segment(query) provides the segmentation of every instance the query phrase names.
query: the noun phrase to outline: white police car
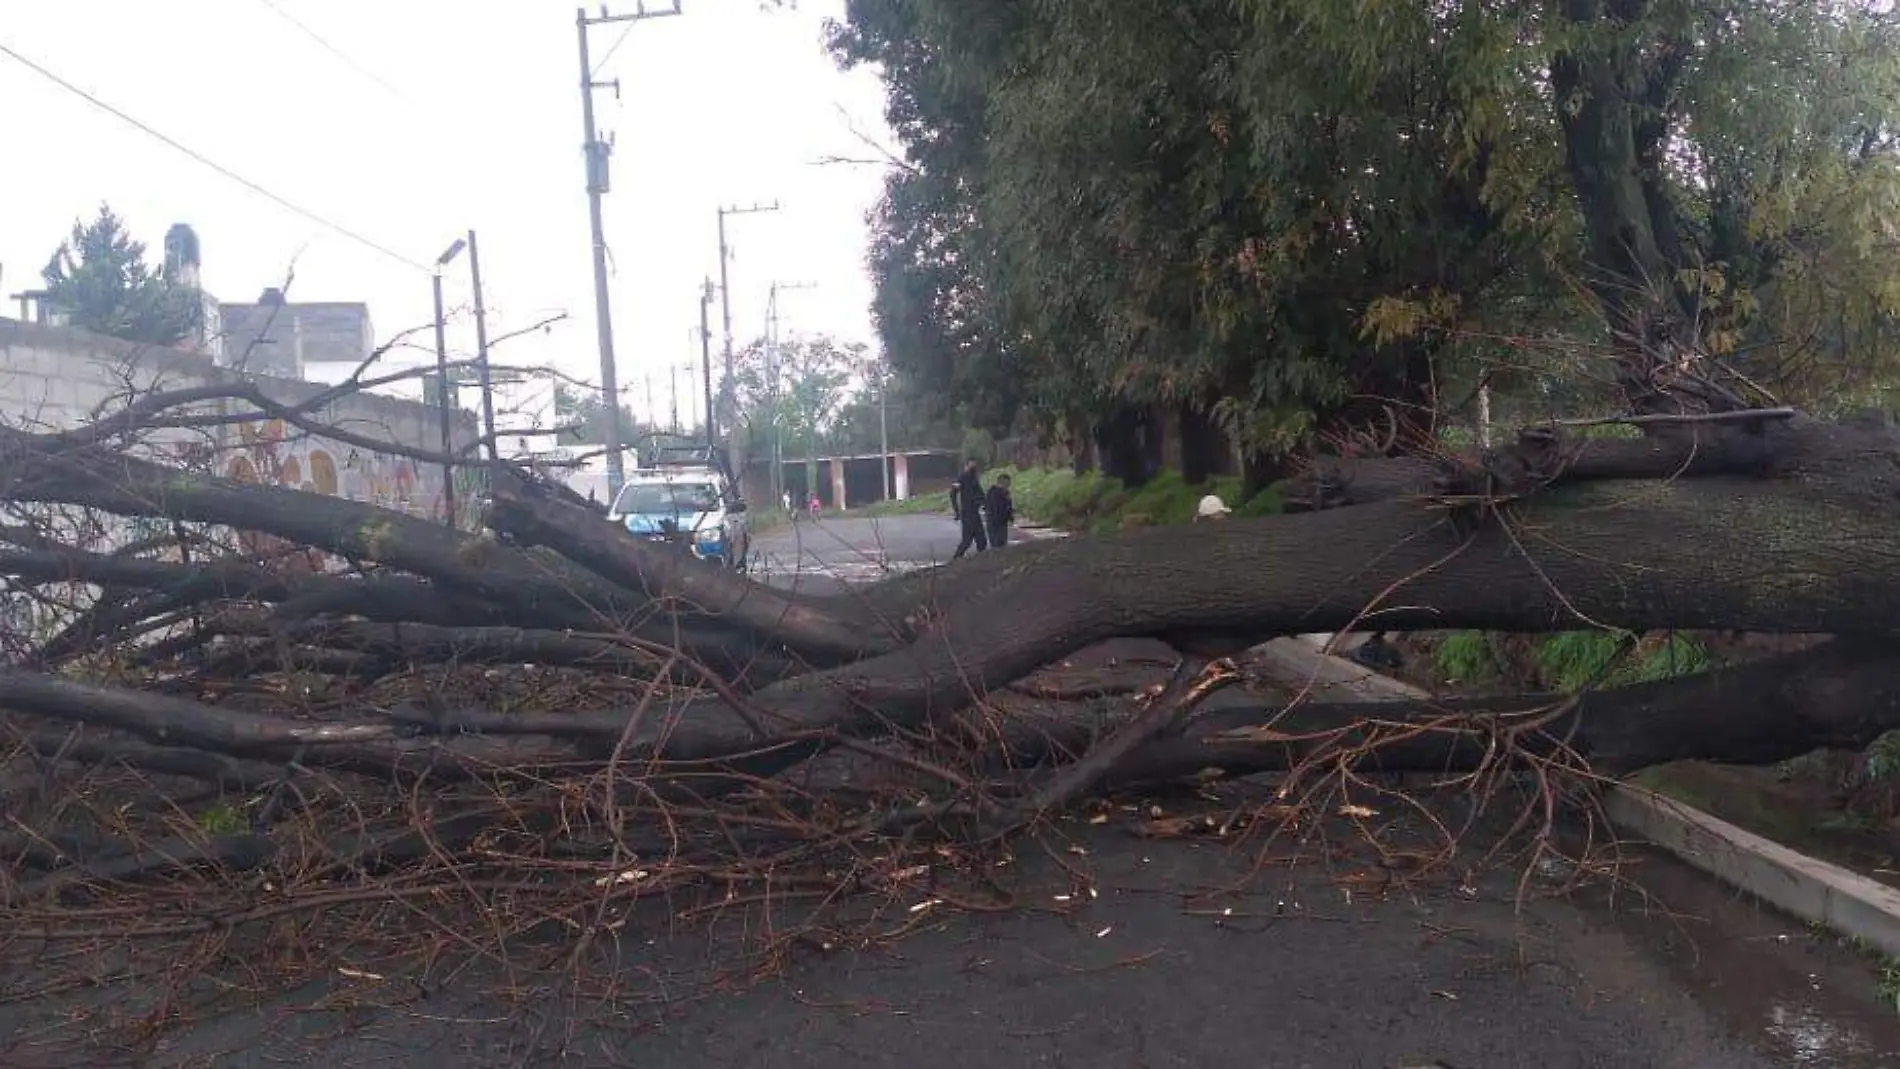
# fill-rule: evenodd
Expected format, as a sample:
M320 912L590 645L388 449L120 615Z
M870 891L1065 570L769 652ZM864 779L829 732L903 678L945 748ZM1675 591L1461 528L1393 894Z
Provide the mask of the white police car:
M634 537L688 546L696 556L743 572L749 555L749 533L745 517L746 507L723 475L714 469L674 467L631 471L609 510L610 521L623 525Z

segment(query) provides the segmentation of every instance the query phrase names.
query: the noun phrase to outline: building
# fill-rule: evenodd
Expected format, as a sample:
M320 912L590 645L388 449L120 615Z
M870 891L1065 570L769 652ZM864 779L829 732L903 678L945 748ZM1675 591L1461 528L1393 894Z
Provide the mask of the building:
M165 234L163 275L168 281L198 293L201 307L196 337L177 347L211 357L219 366L272 377L305 380L323 378L312 374L312 365L343 365L352 370L368 358L376 343L367 304L360 302L291 302L279 287L266 288L255 303L220 302L202 289L202 244L194 229L184 222L173 225Z
M223 327L221 365L240 370L277 377L305 379L311 365L330 364L359 365L369 357L375 344L368 306L361 302L289 302L280 288L270 287L253 303L220 303L218 307Z

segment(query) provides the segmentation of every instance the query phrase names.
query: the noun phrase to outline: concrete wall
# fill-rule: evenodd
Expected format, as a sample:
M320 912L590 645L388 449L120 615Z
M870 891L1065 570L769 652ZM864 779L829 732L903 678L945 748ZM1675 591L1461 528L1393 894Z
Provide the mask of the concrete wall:
M237 381L242 377L202 356L159 347L139 346L73 329L34 325L0 317L0 423L26 430L69 429L122 406L128 398L159 389ZM425 518L442 519L446 505L442 468L383 452L361 449L269 421L199 430L169 430L152 434L149 449L160 457L235 478L267 482L374 503ZM314 415L318 420L357 435L433 452L440 451L440 416L434 407L403 399L360 393L344 396ZM327 389L323 385L263 376L249 376L271 399L290 404L305 401ZM457 412L451 438L459 448L472 444L479 432L473 413ZM457 517L465 517L477 490L473 477L457 476ZM220 412L242 412L242 403L225 401L205 406Z
M273 421L200 428L164 428L146 434L127 451L157 461L253 482L265 482L369 502L423 518L442 519L452 489L458 526L471 526L480 486L479 474L458 473L453 488L446 487L441 467L304 433ZM0 425L31 431L67 430L119 409L130 399L157 390L237 381L242 377L201 354L131 344L82 331L0 318ZM353 393L312 414L316 420L363 437L439 453L440 411L409 400ZM67 603L56 609L17 593L0 577L0 661L19 650L19 643L43 640L96 593L81 583L49 593ZM61 535L83 548L104 551L165 532L165 522L37 510L43 520L56 521ZM269 398L286 404L309 400L326 388L316 383L250 376ZM460 411L453 420L451 440L459 450L479 437L475 415ZM241 402L219 400L177 413L239 414L247 409ZM314 554L293 551L282 559L287 566L322 568L331 563ZM252 551L294 550L262 535L239 535Z
M305 365L321 363L358 365L373 351L374 341L367 305L349 302L226 303L219 305L223 331L221 346L224 363L256 374L287 378L302 377Z

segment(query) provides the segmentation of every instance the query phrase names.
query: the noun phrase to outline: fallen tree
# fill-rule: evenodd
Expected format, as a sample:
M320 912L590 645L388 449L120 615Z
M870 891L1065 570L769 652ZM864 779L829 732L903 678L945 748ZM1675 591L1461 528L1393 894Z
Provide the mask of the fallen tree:
M0 564L19 596L64 597L62 623L0 673L0 701L25 766L0 907L17 939L98 938L98 925L68 921L132 895L143 917L116 935L175 939L287 915L390 909L422 886L484 910L505 894L523 925L550 919L588 931L614 899L786 879L893 891L925 841L992 842L1104 792L1270 772L1301 797L1386 772L1427 772L1460 789L1565 794L1593 776L1686 757L1763 763L1826 746L1858 746L1900 725L1900 674L1887 654L1900 578L1890 567L1900 509L1893 473L1900 437L1884 426L1828 424L1781 409L1669 420L1640 440L1543 425L1487 453L1319 463L1292 491L1289 514L1023 545L822 597L769 586L625 535L563 489L505 465L490 471L492 500L480 530L458 530L359 502L170 469L89 435L0 431L0 500L18 515ZM1241 693L1247 646L1304 631L1474 628L1532 632L1590 627L1732 629L1837 635L1815 649L1665 682L1560 695L1366 703L1306 700L1297 686ZM176 534L130 552L64 541L44 509L162 519ZM73 822L73 805L41 804L65 769L111 782L112 815ZM231 529L267 534L330 562L318 570L258 556ZM1075 667L1130 638L1151 639L1150 654L1078 681ZM222 894L230 918L208 923L198 902L139 890L183 882Z

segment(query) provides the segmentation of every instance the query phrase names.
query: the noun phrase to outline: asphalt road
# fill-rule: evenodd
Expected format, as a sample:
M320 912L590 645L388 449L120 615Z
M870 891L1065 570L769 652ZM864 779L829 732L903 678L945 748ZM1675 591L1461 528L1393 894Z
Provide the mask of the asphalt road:
M804 518L756 537L753 542L753 567L756 574L771 582L811 592L834 592L849 583L872 581L889 574L946 562L952 557L960 537L958 526L946 511L943 515L903 515L875 518L851 515ZM1033 529L1013 532L1019 541L1039 537Z
M151 1065L481 1067L527 1065L792 1069L1076 1066L1091 1069L1517 1069L1751 1069L1900 1067L1900 1018L1877 1002L1868 963L1796 922L1762 911L1666 858L1648 858L1631 875L1653 895L1520 897L1516 871L1498 871L1406 889L1343 882L1365 859L1262 866L1257 848L1137 837L1142 805L1205 805L1186 797L1146 800L1099 825L1077 819L1041 842L1020 844L1008 880L1026 908L973 915L925 905L927 890L879 904L878 928L919 927L901 940L805 945L779 974L760 979L725 971L738 947L786 918L743 908L701 927L675 925L660 911L630 920L619 955L623 982L651 995L638 1007L577 1005L568 991L532 989L500 1002L488 983L455 984L397 1006L356 980L201 1024L170 1041ZM758 540L774 581L819 587L947 558L957 535L947 516L809 521ZM21 1033L54 1007L0 1006L0 1034ZM21 1044L0 1048L0 1065L27 1064Z

